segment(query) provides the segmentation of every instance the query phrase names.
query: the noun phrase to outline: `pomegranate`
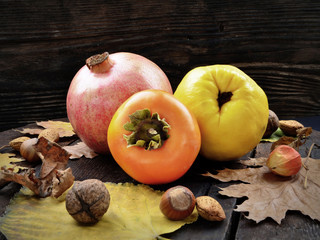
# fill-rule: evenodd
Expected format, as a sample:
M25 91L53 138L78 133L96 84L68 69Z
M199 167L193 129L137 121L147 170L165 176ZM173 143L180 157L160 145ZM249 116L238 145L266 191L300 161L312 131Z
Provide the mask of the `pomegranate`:
M290 176L294 175L298 173L302 165L301 158L300 154L293 148L287 145L281 145L277 147L270 153L270 154L266 164L271 171L276 174L282 176Z
M155 63L144 57L136 54L125 52L114 53L109 55L106 51L106 53L95 55L86 60L86 64L77 72L72 81L69 88L66 101L68 118L72 126L79 137L86 145L96 152L101 154L105 154L109 152L107 141L107 132L109 124L113 115L119 106L128 98L135 93L147 89L157 89L172 93L172 87L166 75Z

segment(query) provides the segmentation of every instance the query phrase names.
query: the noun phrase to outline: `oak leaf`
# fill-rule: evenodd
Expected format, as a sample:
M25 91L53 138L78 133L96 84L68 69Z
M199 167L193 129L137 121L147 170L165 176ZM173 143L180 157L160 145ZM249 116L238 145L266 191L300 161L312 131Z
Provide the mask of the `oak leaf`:
M6 177L4 176L6 175L5 171L10 171L16 173L20 172L22 170L27 168L19 165L16 165L20 163L24 160L20 158L16 158L14 153L0 153L0 164L1 168L0 173L0 186L1 186L7 183L10 180L5 180Z
M37 135L41 134L39 133L44 129L36 128L24 128L21 130L14 130L17 131L23 134Z
M0 166L8 168L13 168L15 172L17 172L21 169L25 169L27 167L20 166L16 164L24 161L23 159L15 157L17 155L13 153L0 153Z
M93 158L99 155L96 153L91 149L83 142L78 142L78 143L74 145L62 147L71 154L70 159L75 159L80 158L83 156L85 156L87 158Z
M186 224L191 223L197 220L198 215L196 210L186 219L179 221L172 221L166 218L161 212L159 208L160 200L163 192L154 190L148 186L144 185L135 185L131 183L118 184L110 183L105 183L111 197L109 209L99 222L94 225L86 226L78 224L68 213L65 207L64 195L57 199L51 198L40 199L23 189L15 196L8 207L6 215L0 219L0 231L6 236L8 240L13 239L37 240L48 239L107 239L114 240L129 239L149 240L156 239L166 239L161 237L162 234L173 232Z
M308 171L303 167L296 176L288 177L283 177L272 174L266 165L267 158L253 158L249 160L240 161L243 165L254 166L243 169L226 169L218 171L217 176L210 173L202 174L219 180L223 182L236 181L241 181L246 183L234 184L224 188L220 188L219 193L226 196L239 198L244 197L249 197L242 204L238 205L235 211L250 213L246 217L255 221L258 223L269 216L279 224L285 217L287 210L297 210L304 214L320 221L320 206L319 202L320 196L320 159L313 159L309 157L301 159L307 164ZM308 183L305 188L305 180L308 173Z
M75 133L73 129L71 124L68 122L58 121L54 121L48 120L50 121L45 121L37 122L37 125L46 128L55 128L59 130L59 136L60 138L65 137L70 137L74 135L75 135Z
M75 133L70 123L68 122L58 121L54 121L50 120L48 121L44 121L36 122L37 125L42 127L46 129L50 128L57 129L59 133L59 137L61 138L66 137L70 137L75 135ZM44 129L38 128L24 128L21 130L16 130L23 134L37 135L41 134L39 133Z

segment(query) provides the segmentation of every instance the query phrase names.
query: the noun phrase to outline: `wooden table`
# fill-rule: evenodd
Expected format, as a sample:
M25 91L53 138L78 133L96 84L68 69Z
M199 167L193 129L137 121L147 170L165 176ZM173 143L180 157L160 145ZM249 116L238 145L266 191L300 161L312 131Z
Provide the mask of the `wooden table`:
M320 222L303 215L300 212L292 211L287 212L286 218L279 225L274 221L269 218L257 224L253 221L245 218L244 213L240 213L233 211L236 205L244 201L244 199L239 199L223 196L218 193L220 187L228 186L231 183L222 183L214 179L201 176L200 173L222 169L226 167L237 167L241 166L238 162L224 163L207 162L199 156L195 163L185 176L175 182L169 184L151 187L155 189L164 190L176 185L183 185L191 189L196 196L204 195L208 195L217 199L225 210L226 218L223 222L209 222L200 218L192 224L184 226L175 232L164 236L173 239L195 239L199 240L206 239L241 239L245 240L252 239L320 239ZM106 156L99 156L93 159L82 158L77 160L70 160L68 164L71 167L76 180L82 180L90 178L96 178L106 182L128 182L137 183L131 178L121 169L110 155ZM0 214L3 215L6 207L13 196L20 189L20 185L15 183L11 183L0 189ZM260 143L255 150L249 153L242 158L266 156L269 152L271 143ZM314 130L304 146L300 148L300 152L303 157L306 156L306 150L314 142L320 145L320 131ZM5 145L11 140L22 135L18 132L13 130L8 130L0 133L0 146ZM320 123L309 118L300 120L302 121L307 120L314 123L311 127L315 129L320 129ZM312 158L320 158L320 149L315 149L312 154ZM4 148L1 152L10 152L10 148ZM36 127L35 123L27 126L30 127ZM6 239L2 234L0 240Z
M0 132L0 146L7 144L12 139L21 135L18 132L6 129L16 128L36 121L66 117L65 99L70 82L76 73L84 64L87 57L106 51L113 53L123 51L140 54L155 62L167 74L174 91L186 73L195 67L216 64L231 64L241 69L256 81L267 94L270 108L282 119L311 116L301 119L304 124L320 131L320 57L320 2L312 0L246 0L242 1L200 0L169 1L147 0L90 1L84 0L71 1L51 0L33 1L29 0L21 1L0 1L1 46L0 54ZM289 212L280 226L269 218L258 224L246 219L244 215L233 211L234 207L245 199L227 198L218 194L218 187L229 185L198 175L204 171L233 166L238 164L205 163L200 156L188 173L178 181L171 184L151 187L164 190L173 185L181 184L190 188L197 196L205 194L213 196L218 199L226 210L227 219L220 223L209 223L201 219L167 236L176 239L320 239L320 226L318 221L314 221L298 212ZM97 178L103 181L122 182L135 182L120 169L111 156L100 156L94 159L81 159L68 162L77 179ZM11 198L20 188L19 184L11 183L0 190L0 214L3 214ZM271 144L261 143L256 150L246 156L265 156ZM319 132L314 132L308 141L307 146L314 140L319 143ZM318 149L313 157L320 158ZM7 147L0 152L8 152ZM303 148L300 154L305 155Z
M187 72L196 67L217 64L231 64L241 69L258 83L267 94L270 108L283 118L290 118L320 115L320 101L319 97L320 85L320 2L313 0L230 0L226 1L216 0L186 0L182 1L134 0L100 1L77 0L77 2L56 0L44 0L36 2L32 0L0 1L1 46L0 54L0 131L25 125L35 121L65 117L65 99L70 82L76 73L85 63L85 59L93 55L107 51L111 53L125 51L139 54L148 58L160 66L167 75L174 90Z

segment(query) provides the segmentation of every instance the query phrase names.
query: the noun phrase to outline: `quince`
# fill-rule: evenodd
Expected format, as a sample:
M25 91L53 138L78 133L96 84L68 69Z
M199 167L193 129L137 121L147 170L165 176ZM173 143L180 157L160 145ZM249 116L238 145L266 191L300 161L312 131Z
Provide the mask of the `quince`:
M210 65L196 68L187 73L178 86L174 94L176 98L186 105L196 117L201 131L201 140L202 144L200 153L206 158L211 160L224 161L234 160L239 158L253 149L260 141L267 127L269 113L268 100L266 94L258 84L241 70L231 65Z

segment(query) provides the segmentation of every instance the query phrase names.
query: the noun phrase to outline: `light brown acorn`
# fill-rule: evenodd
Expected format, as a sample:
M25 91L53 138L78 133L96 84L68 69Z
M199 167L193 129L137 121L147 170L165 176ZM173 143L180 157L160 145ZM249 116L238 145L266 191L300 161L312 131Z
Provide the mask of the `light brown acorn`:
M40 160L40 158L37 153L37 152L34 147L38 140L37 138L32 138L23 142L20 147L20 152L21 156L27 160L27 161L31 162L35 162Z
M169 189L163 194L160 202L160 206L159 206L161 211L165 216L171 220L181 220L189 216L193 211L195 207L195 197L193 193L187 188L183 186L176 186Z

